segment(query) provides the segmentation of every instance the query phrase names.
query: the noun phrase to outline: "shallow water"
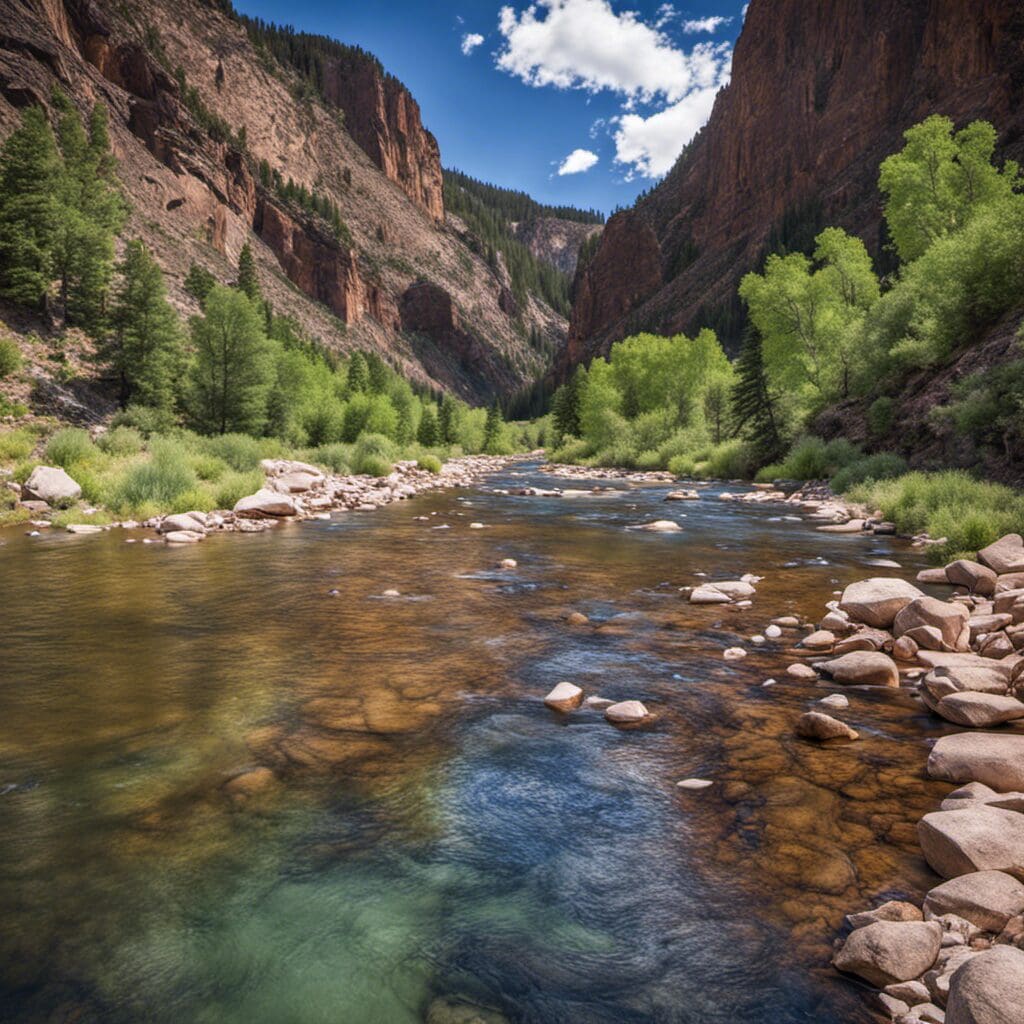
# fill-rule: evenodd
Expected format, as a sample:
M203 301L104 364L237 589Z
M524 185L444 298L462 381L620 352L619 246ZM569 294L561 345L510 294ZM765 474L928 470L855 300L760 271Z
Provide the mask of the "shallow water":
M793 660L778 644L725 664L720 652L789 611L819 618L831 592L854 578L897 570L871 568L871 559L895 558L911 578L922 559L898 541L816 534L812 524L781 521L779 511L713 501L663 504L667 486L644 486L601 497L553 499L496 495L491 489L552 481L529 466L486 480L480 489L428 495L369 514L283 527L265 534L213 536L200 546L125 545L125 536L0 536L3 639L0 674L0 1018L24 1021L373 1022L457 1021L467 1004L485 1021L851 1024L872 1019L861 991L826 966L842 913L882 893L916 893L929 884L911 826L945 788L924 780L925 739L940 732L906 692L853 691L846 719L863 733L860 743L821 749L791 736L794 717L827 688L760 684ZM562 677L609 698L641 698L657 716L650 727L622 732L587 710L559 718L540 699ZM751 609L688 606L674 588L751 571L765 576ZM684 524L679 535L639 534L626 526L666 516ZM693 774L717 780L711 791L684 795L674 782ZM264 787L242 790L234 777L262 765ZM569 627L563 619L574 608L591 616L591 626ZM519 560L513 572L494 568L506 556Z

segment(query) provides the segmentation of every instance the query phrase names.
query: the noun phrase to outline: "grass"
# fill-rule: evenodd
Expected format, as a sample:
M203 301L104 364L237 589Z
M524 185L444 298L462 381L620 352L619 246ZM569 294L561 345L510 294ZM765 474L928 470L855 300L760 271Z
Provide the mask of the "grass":
M0 462L19 462L28 458L36 445L37 437L32 431L23 428L0 432Z
M934 539L946 538L945 544L932 549L934 556L944 561L959 552L975 552L1007 533L1020 532L1024 525L1024 496L1002 485L977 480L964 471L950 471L930 473L914 472L891 479L868 482L854 487L848 495L851 499L881 510L885 518L895 523L900 532L911 534L926 532Z

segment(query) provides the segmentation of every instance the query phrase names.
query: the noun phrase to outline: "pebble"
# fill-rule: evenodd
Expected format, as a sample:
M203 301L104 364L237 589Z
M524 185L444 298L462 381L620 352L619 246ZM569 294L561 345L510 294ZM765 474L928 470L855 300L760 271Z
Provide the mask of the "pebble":
M738 660L746 657L747 653L743 648L737 647L727 648L723 653L723 657L727 660Z
M710 787L715 783L711 780L696 778L689 778L677 782L677 788L689 791L700 791Z
M779 639L782 635L782 630L777 624L772 624L765 628L764 635L770 639Z

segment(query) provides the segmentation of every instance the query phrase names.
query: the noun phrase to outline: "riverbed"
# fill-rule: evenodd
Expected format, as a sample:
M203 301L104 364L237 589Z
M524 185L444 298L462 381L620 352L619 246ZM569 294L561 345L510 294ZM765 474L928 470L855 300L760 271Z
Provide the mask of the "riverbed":
M617 483L598 496L530 497L494 492L557 482L520 463L465 490L432 493L384 508L179 547L124 543L132 535L0 534L3 640L0 661L0 1018L20 1021L401 1024L405 1022L692 1022L696 1024L860 1024L874 1019L862 989L827 966L843 914L882 895L920 895L931 883L913 827L949 787L924 778L927 739L943 732L907 691L851 690L847 721L862 733L856 744L817 746L792 736L794 719L829 688L785 681L795 634L758 648L747 639L780 614L818 621L835 589L870 574L915 576L924 557L898 539L824 534L783 508L719 502L709 487L700 501L665 503L670 486ZM590 710L559 717L541 699L562 678L609 699L641 699L656 716L644 729L618 730ZM751 572L764 577L750 608L688 605L677 588ZM628 527L666 517L682 524L678 534L647 534ZM681 792L675 782L693 776L715 781L707 791ZM725 662L723 650L740 645L749 656ZM565 622L573 610L590 618L584 626ZM897 560L901 569L871 567L876 559Z

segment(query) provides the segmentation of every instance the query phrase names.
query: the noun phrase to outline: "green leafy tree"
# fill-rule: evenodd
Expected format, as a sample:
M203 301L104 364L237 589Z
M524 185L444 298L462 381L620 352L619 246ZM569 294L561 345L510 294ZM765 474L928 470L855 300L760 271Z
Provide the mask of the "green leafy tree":
M112 330L104 347L104 354L119 383L119 399L122 410L132 403L166 410L173 405L183 359L181 327L176 313L167 300L162 272L141 240L132 240L127 245L123 261L119 264L120 283L116 290L111 315Z
M246 432L259 433L266 423L268 394L274 379L274 368L271 346L264 333L262 317L247 296L238 290L217 286L207 296L203 315L192 320L192 337L195 355L191 376L191 412L193 420L202 431L210 433Z
M53 254L59 218L58 185L61 175L61 164L52 130L42 108L33 105L23 112L20 124L8 138L0 152L0 293L11 301L31 306L41 306L53 277Z
M201 305L205 302L206 297L217 283L215 276L208 270L192 261L184 282L184 290L190 295Z
M483 452L490 454L499 454L502 450L502 430L504 422L501 411L498 405L494 403L489 407L484 429Z
M361 352L357 351L351 357L349 361L347 379L347 391L350 396L367 392L370 384L369 370L366 358Z
M257 305L262 305L262 296L256 267L250 244L247 242L243 245L239 258L237 280L237 287Z
M439 442L438 418L433 403L426 405L423 409L417 433L417 442L425 447L435 447Z
M1019 167L1008 160L1000 170L992 161L998 137L995 128L987 122L975 121L957 133L949 117L933 115L903 133L906 144L902 150L886 159L880 167L879 186L885 197L884 210L888 229L901 260L907 262L917 259L937 240L962 228L977 209L995 200L1009 196L1019 185Z

